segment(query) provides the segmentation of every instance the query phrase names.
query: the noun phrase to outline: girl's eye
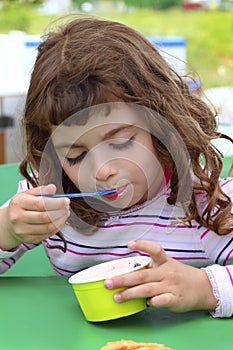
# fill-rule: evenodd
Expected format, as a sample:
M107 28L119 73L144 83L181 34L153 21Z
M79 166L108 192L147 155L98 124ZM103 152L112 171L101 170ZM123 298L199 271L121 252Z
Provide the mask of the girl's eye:
M78 156L74 158L72 158L66 157L66 159L70 166L72 166L82 161L85 156L87 152L85 152L87 151L83 152Z
M132 146L133 142L134 142L135 136L132 136L131 138L126 141L122 143L112 143L110 144L112 148L113 147L115 149L120 150L125 149L131 146Z
M124 142L120 143L111 143L110 146L115 149L119 150L126 149L132 145L134 141L135 137L136 136L132 136L131 138ZM68 157L66 157L66 161L68 162L69 166L73 166L79 163L83 160L87 153L87 151L85 151L81 153L81 154L74 158Z

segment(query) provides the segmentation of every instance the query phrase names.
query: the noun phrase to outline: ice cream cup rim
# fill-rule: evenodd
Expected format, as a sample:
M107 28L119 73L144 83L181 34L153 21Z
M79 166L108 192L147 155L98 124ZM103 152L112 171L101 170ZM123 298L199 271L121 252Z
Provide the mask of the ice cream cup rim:
M81 284L92 283L100 281L127 273L131 272L136 271L150 265L152 259L148 256L135 256L133 257L129 257L108 261L92 266L81 271L71 276L68 281L71 284ZM100 277L93 276L84 280L84 278L81 279L83 280L78 280L78 277L91 270L94 271L94 270L98 271L101 268L107 265L111 265L129 261L133 261L134 259L136 264L137 260L140 264L138 266L134 266L133 269L119 269L119 271L113 270L110 274L110 272L106 273L102 273Z

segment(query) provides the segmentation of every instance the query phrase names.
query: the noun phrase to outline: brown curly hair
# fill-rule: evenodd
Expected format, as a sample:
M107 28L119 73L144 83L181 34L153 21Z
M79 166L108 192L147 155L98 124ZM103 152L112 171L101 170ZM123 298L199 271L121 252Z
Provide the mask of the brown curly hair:
M58 125L75 113L91 106L114 101L121 101L147 107L171 124L178 132L188 152L190 166L184 166L183 157L176 165L167 148L178 149L179 141L171 134L168 138L167 131L161 128L160 140L155 137L153 139L161 163L171 169L171 194L168 200L169 204L176 204L179 186L190 177L190 167L196 179L192 184L191 199L186 207L186 222L190 223L193 218L200 224L214 231L218 234L224 235L232 231L231 199L220 189L219 179L222 168L222 154L210 143L213 139L226 138L233 142L231 138L218 132L214 112L200 98L190 91L185 81L167 63L153 44L137 31L121 23L88 16L76 16L63 24L56 30L45 35L38 48L38 54L32 74L26 101L23 123L26 136L27 154L20 166L22 175L35 187L42 183L56 183L56 174L60 171L62 175L62 191L67 192L79 191L63 171L51 143L49 152L54 155L47 159L42 170L41 181L33 170L41 171L41 158L50 137L52 125ZM75 225L86 226L87 231L92 226L97 226L102 213L89 207L83 199L72 199L71 206L79 221ZM208 198L208 204L204 212L200 215L195 198L195 191L205 191ZM169 147L165 148L161 140L165 136L169 141ZM185 205L187 198L181 196L180 202ZM158 128L157 122L152 123L152 128ZM214 208L217 208L218 214L213 217Z

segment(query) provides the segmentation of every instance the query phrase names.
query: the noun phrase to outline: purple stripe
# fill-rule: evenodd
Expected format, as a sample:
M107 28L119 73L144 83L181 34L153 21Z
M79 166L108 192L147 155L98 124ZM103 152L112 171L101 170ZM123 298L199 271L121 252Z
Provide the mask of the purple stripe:
M233 287L233 279L231 274L228 268L229 267L225 267L230 279L232 285Z

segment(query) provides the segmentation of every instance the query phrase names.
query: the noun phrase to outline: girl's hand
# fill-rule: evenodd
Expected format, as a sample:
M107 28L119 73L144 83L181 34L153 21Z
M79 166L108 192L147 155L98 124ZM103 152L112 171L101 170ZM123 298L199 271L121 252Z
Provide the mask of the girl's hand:
M15 195L11 200L8 207L0 209L1 226L0 247L5 250L9 250L17 246L23 242L36 244L58 232L61 227L62 227L69 216L69 206L70 200L67 198L49 198L38 196L43 193L53 194L56 190L55 185L48 185L35 188L29 190Z
M128 247L133 250L142 251L149 254L153 261L152 268L136 271L109 279L105 281L105 287L109 289L114 289L124 287L133 287L115 294L114 298L116 302L123 302L130 299L146 297L149 306L167 308L173 311L180 312L195 310L214 310L217 306L217 301L214 296L210 282L204 270L192 267L181 263L167 256L165 252L160 245L154 242L142 240L129 242Z

